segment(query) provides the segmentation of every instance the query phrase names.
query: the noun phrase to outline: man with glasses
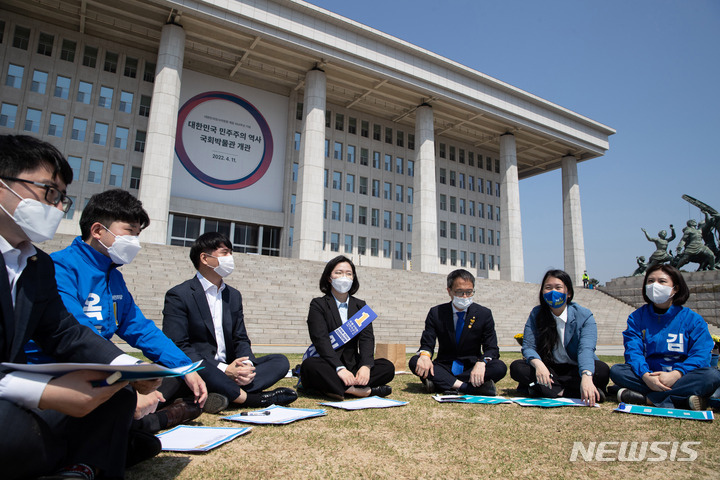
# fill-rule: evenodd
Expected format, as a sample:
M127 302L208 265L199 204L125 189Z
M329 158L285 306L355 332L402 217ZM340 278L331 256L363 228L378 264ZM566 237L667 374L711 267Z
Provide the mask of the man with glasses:
M451 301L432 307L427 316L418 354L411 358L409 365L411 371L420 377L428 393L443 392L458 394L493 396L497 395L495 384L506 375L507 367L499 358L499 352L493 318L490 309L473 302L475 279L471 273L463 269L458 269L450 273L447 278L447 291ZM438 354L433 362L432 358L437 340Z
M134 364L136 359L124 354L116 347L77 322L65 308L57 290L52 259L31 244L51 239L71 202L65 195L66 187L72 180L72 170L62 154L49 144L28 136L2 135L0 143L0 362L27 363L23 348L31 338L60 361L115 364ZM62 469L68 478L92 478L96 475L121 478L124 473L128 436L136 401L135 394L125 387L128 382L119 382L110 386L94 387L90 382L108 377L105 372L77 371L53 378L49 375L21 372L8 367L0 367L0 423L7 433L0 438L0 462L3 478L32 478Z

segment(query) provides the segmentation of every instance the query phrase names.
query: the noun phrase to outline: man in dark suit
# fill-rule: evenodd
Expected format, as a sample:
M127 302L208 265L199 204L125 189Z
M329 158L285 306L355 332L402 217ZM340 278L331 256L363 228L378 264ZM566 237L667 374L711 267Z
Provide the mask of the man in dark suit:
M417 355L410 359L409 367L416 375L420 376L428 392L456 391L461 394L478 395L496 395L495 383L505 376L508 367L499 359L499 352L493 318L490 310L472 301L475 285L475 277L463 268L450 273L447 278L447 291L451 301L434 307L429 311L421 338L421 344ZM438 354L434 361L431 360L437 340L438 346Z
M64 193L72 178L72 170L60 152L49 144L31 137L0 135L0 295L0 362L26 363L24 347L31 338L60 361L128 364L136 361L74 319L65 308L56 288L53 263L47 254L35 248L31 242L41 242L52 238L64 213L73 203ZM61 468L69 478L90 478L90 474L121 478L124 473L129 432L136 401L135 393L125 387L127 381L104 387L93 387L91 381L107 378L105 372L77 371L54 378L47 375L24 373L0 367L0 423L8 434L0 437L0 462L3 478L25 478L51 473Z
M195 277L169 290L165 296L163 332L180 347L193 362L202 359L206 367L198 372L206 383L208 391L225 398L223 409L229 402L250 407L263 407L271 405L287 405L297 399L297 393L289 388L279 388L267 392L263 391L285 377L289 369L289 362L285 356L277 354L266 355L258 358L254 356L244 323L241 293L222 280L233 271L232 243L225 235L215 232L207 232L199 237L191 247L190 258L198 272Z

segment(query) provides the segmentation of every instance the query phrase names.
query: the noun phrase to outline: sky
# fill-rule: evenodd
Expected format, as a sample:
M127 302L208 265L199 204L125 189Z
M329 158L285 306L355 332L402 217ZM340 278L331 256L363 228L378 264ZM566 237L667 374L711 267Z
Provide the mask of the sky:
M701 211L680 198L687 193L720 211L720 155L714 147L720 137L720 0L613 0L593 1L563 0L365 0L358 2L337 0L309 0L313 4L433 52L606 125L618 131L609 138L610 147L605 156L579 163L578 170L588 274L603 284L614 278L630 275L636 267L636 256L649 257L655 248L640 231L643 226L652 237L673 223L678 238L669 245L674 252L687 219L703 220ZM539 283L548 268L563 268L562 197L560 170L519 181L526 282Z

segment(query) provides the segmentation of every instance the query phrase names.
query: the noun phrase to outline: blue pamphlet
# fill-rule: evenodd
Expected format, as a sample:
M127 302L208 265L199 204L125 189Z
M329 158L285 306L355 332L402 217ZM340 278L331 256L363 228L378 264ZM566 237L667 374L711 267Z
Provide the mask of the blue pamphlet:
M620 403L618 407L614 411L624 413L628 413L652 416L656 416L673 418L699 420L704 421L711 421L715 419L712 411L697 411L678 409L671 409Z

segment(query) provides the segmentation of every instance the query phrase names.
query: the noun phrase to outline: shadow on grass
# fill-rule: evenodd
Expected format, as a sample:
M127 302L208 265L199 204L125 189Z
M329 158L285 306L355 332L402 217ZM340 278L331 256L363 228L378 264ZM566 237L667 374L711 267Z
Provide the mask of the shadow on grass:
M158 478L167 479L179 477L183 472L183 470L189 466L191 462L191 457L183 454L178 454L178 456L159 456L139 464L129 469L126 473L126 480L138 480L152 478ZM203 454L193 453L194 457Z

